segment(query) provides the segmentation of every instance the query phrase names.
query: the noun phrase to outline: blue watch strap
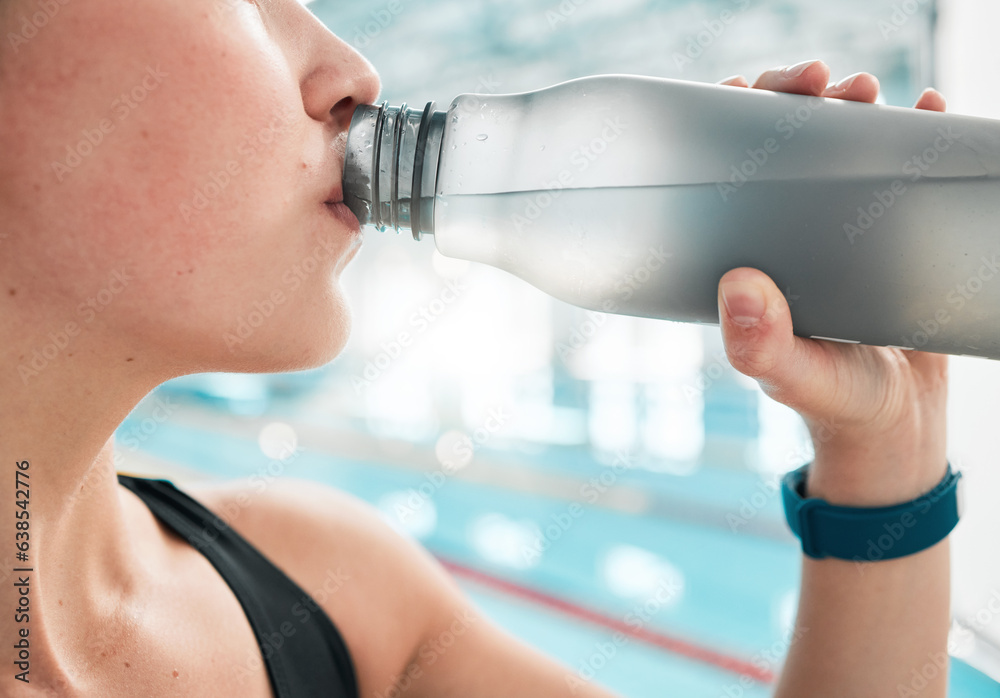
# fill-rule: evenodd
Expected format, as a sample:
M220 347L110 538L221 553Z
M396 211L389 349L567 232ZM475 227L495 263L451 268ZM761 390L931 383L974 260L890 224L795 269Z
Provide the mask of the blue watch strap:
M949 463L944 478L934 489L909 502L885 507L858 508L833 505L820 498L805 498L805 485L810 463L785 475L782 481L782 493L786 519L792 531L801 540L803 552L811 558L831 557L860 562L872 562L915 554L940 542L953 530L960 517L958 488L962 473L954 473Z

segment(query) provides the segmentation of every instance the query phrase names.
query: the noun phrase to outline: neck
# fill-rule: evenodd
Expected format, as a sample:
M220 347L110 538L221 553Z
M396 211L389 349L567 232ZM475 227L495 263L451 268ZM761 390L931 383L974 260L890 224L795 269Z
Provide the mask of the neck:
M113 434L118 425L158 381L142 372L139 356L129 357L84 333L73 336L60 335L62 324L38 322L14 328L8 318L0 320L0 333L5 339L0 355L0 538L4 542L0 550L0 637L4 643L29 635L31 684L78 687L93 651L95 631L106 641L135 625L135 608L144 590L151 588L152 567L140 564L136 547L154 542L157 528L150 512L117 483ZM8 664L0 686L18 685ZM15 542L28 543L24 552L15 547ZM13 612L27 605L28 613ZM16 541L15 533L28 534Z

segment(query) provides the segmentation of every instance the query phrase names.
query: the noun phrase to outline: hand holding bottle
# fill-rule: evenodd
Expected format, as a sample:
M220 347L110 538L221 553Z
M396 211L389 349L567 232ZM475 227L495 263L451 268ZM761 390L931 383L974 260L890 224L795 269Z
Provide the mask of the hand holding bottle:
M745 267L730 271L720 280L719 313L728 356L734 368L758 381L766 394L798 411L808 424L816 449L816 459L809 483L810 494L860 506L888 504L912 498L936 485L945 470L945 411L948 359L945 355L802 338L794 335L788 300L768 276L757 270ZM762 74L754 88L873 103L880 89L876 77L862 72L828 88L829 68L819 60ZM944 112L944 98L934 90L924 91L915 108ZM723 84L748 86L744 78L735 76Z

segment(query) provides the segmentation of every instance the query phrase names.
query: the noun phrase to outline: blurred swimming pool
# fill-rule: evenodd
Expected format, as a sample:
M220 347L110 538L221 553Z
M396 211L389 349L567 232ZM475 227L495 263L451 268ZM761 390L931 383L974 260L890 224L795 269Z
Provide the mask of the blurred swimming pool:
M593 679L629 698L675 695L687 698L764 697L787 649L799 578L799 551L781 523L780 497L774 497L765 476L702 468L685 475L652 473L629 463L627 453L605 465L584 453L514 451L468 440L475 457L460 467L442 468L435 440L414 443L373 438L328 421L319 400L272 401L266 414L241 418L167 388L139 406L118 431L122 470L142 475L173 477L177 483L204 478L302 478L322 482L352 493L380 509L386 519L421 542L448 565L477 604L504 627L572 668L578 681ZM953 659L950 695L956 698L1000 696L1000 685Z

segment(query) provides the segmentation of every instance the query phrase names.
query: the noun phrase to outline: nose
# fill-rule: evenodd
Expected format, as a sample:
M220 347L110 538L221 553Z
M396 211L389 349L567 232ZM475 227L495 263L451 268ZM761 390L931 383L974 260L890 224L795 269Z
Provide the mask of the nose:
M311 55L310 67L302 84L302 91L305 110L310 117L318 121L331 122L337 133L348 130L355 108L362 104L374 104L382 90L380 80L373 66L354 48L321 25L321 31L316 33L315 45Z

